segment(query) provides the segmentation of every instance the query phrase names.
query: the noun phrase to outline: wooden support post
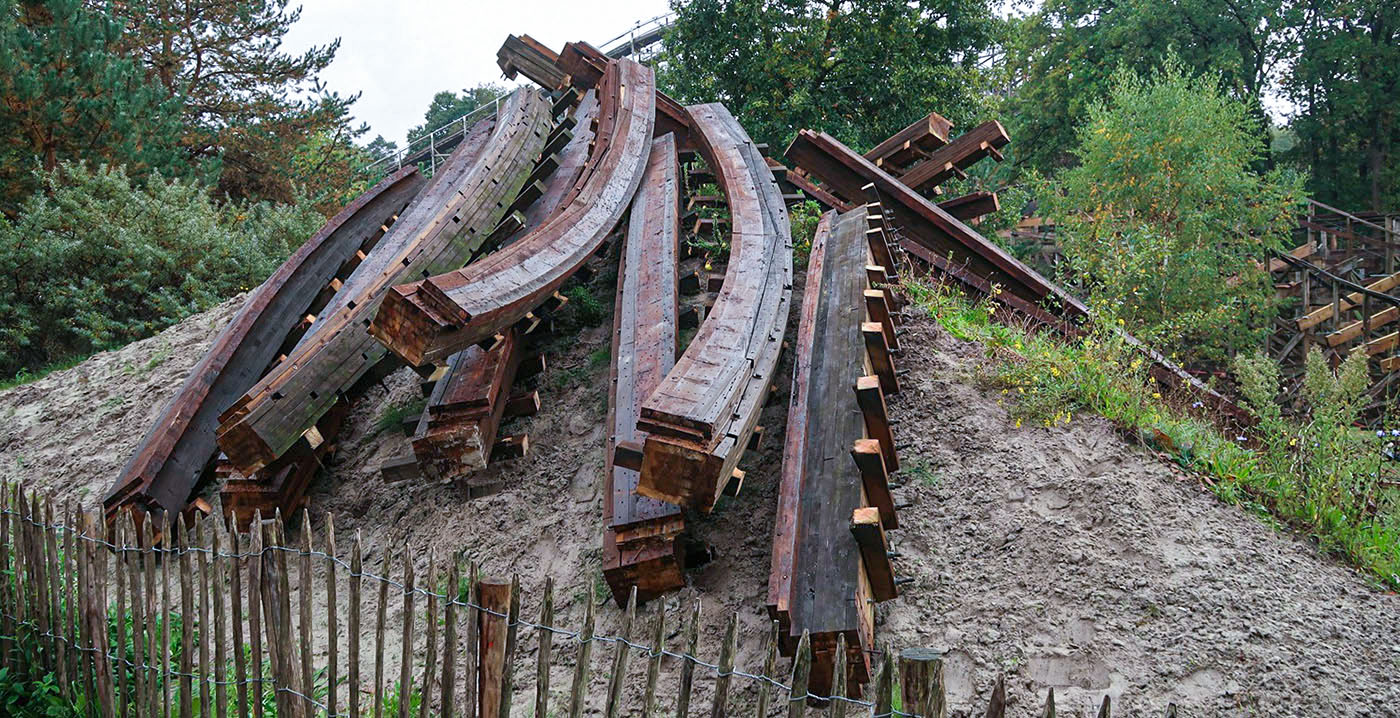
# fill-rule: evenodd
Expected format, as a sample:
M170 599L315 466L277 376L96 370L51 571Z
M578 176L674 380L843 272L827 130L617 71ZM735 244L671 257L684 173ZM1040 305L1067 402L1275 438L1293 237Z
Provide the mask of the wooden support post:
M887 347L892 351L899 351L899 345L895 330L890 306L884 290L868 289L863 292L867 314L872 321L881 325Z
M864 568L870 582L873 598L878 602L890 600L898 596L892 565L888 556L889 546L883 529L879 510L875 507L862 507L854 511L851 520L850 529L859 547Z
M501 714L504 685L502 680L505 670L507 636L509 629L507 618L511 604L511 582L499 579L483 579L477 585L477 602L483 609L479 623L480 627L478 641L480 660L478 676L479 693L478 714L481 718L494 718Z
M858 379L855 386L858 404L863 414L867 435L879 442L886 470L891 472L898 471L899 465L883 393L878 376L865 376Z
M861 326L861 332L864 338L867 352L873 369L885 394L895 394L899 392L899 385L890 349L885 339L884 329L879 322L863 322Z
M947 712L943 661L941 652L926 648L909 648L900 653L900 668L903 711L927 718L946 718Z

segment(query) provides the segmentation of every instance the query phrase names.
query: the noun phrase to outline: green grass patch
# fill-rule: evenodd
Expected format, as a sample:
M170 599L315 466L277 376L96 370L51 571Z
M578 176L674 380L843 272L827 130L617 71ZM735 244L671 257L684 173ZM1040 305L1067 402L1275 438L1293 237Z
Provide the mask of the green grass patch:
M386 431L400 427L408 418L420 416L426 405L426 398L413 398L406 401L386 407L376 418L373 429L373 436L378 436Z
M1101 415L1171 457L1183 468L1201 475L1218 497L1312 536L1322 549L1342 556L1388 587L1400 589L1400 461L1392 460L1400 436L1381 436L1354 427L1365 389L1364 359L1350 359L1335 373L1319 355L1310 358L1302 392L1309 409L1298 416L1284 416L1274 401L1280 390L1277 365L1264 358L1237 360L1236 367L1246 404L1262 419L1248 437L1221 428L1221 422L1192 397L1162 396L1160 387L1148 376L1148 362L1111 327L1099 327L1081 339L1067 340L1057 335L993 321L998 309L989 301L971 301L951 290L908 279L904 284L913 301L953 336L981 343L989 360L977 371L977 381L1000 396L1016 426L1056 427L1085 412Z

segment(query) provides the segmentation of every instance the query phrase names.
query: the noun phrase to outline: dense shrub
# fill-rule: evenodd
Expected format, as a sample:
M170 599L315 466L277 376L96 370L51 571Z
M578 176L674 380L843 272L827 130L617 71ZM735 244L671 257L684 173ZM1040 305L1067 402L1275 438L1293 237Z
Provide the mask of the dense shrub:
M140 339L259 283L324 221L309 205L217 204L203 185L154 177L144 182L133 181L119 168L67 165L40 177L44 189L28 198L15 221L0 219L0 378Z
M1271 249L1285 249L1302 197L1302 178L1283 170L1260 174L1250 170L1264 149L1250 122L1247 106L1223 93L1214 77L1193 77L1170 57L1162 70L1146 78L1124 70L1115 75L1109 100L1094 105L1079 132L1078 165L1039 187L1043 211L1050 218L1074 279L1082 283L1097 311L1122 320L1145 341L1186 360L1222 361L1231 351L1255 349L1269 331L1276 308L1273 287L1262 261Z

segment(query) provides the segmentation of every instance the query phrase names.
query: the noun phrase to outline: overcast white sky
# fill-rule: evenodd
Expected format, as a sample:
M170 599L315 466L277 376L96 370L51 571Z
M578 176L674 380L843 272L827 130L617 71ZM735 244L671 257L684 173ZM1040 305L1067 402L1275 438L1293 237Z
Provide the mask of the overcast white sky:
M407 130L421 122L432 96L443 89L456 91L484 82L505 82L496 62L496 52L508 34L528 34L558 51L566 41L584 40L600 46L636 23L669 12L667 0L608 0L599 3L574 0L528 0L485 2L478 0L303 0L303 16L289 31L283 48L293 53L340 38L342 44L335 60L321 77L331 89L347 94L363 92L353 109L356 119L371 125L365 142L378 133L403 145Z

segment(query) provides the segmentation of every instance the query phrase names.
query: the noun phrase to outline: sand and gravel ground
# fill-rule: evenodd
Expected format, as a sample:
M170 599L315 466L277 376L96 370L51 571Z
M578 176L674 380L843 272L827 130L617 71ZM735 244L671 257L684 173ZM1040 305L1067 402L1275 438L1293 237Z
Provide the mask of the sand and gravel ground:
M1088 715L1105 693L1113 696L1119 715L1157 715L1174 701L1183 716L1400 716L1400 600L1295 536L1215 499L1196 482L1122 437L1104 420L1085 416L1057 429L1015 428L1003 408L973 380L982 350L946 335L929 319L915 319L904 342L905 391L891 403L906 467L897 500L911 502L892 536L899 574L914 579L899 598L879 607L879 640L894 646L930 646L946 652L952 715L980 715L997 674L1006 674L1012 716L1037 715L1047 687L1055 687L1061 715ZM464 547L491 574L520 573L528 616L547 576L556 583L558 623L574 625L585 601L604 598L598 566L607 367L594 354L609 344L606 325L557 343L549 372L538 380L544 409L507 430L530 432L531 455L486 469L506 480L503 492L472 501L453 483L408 482L386 486L378 476L379 462L406 449L396 430L373 435L376 416L418 394L415 374L402 369L360 400L328 470L312 485L312 510L333 513L342 554L357 533L366 547L367 565L378 566L387 546L425 572L430 550L440 558ZM153 337L0 395L0 479L15 480L94 507L158 411L238 304L233 300ZM787 393L783 376L778 398L765 410L763 444L744 459L745 493L690 523L697 538L714 546L714 560L691 573L691 587L664 600L673 627L696 598L705 606L700 655L717 656L724 622L731 612L740 616L739 668L759 670L767 627L763 606ZM517 700L524 707L533 693L534 639L521 643ZM573 648L556 648L555 691L567 689ZM594 650L594 695L602 692L612 645ZM620 614L610 603L600 610L600 632L617 631ZM711 678L701 673L695 705L707 709ZM756 691L740 679L736 701L746 708ZM318 513L311 526L320 542L325 521ZM678 667L668 660L663 681L674 681ZM645 663L634 658L631 670L643 676ZM649 635L652 606L641 621Z

